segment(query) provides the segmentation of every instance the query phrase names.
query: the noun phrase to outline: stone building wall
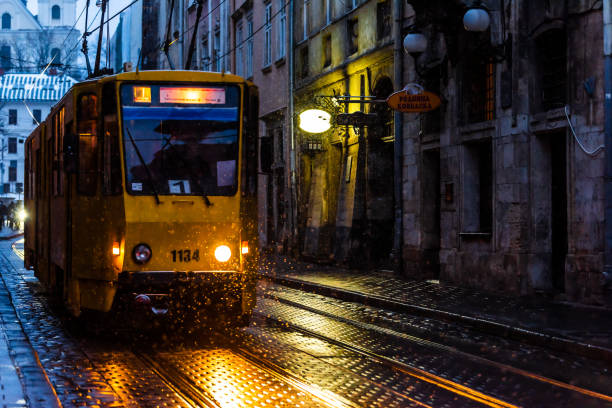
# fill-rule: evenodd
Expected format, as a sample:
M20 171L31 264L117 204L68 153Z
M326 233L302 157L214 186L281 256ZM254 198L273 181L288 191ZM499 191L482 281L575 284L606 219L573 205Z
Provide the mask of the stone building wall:
M431 40L429 48L417 61L425 83L428 69L441 59L440 92L443 102L438 129L429 134L426 116L405 118L403 191L404 267L406 275L418 277L438 277L445 282L511 294L552 293L569 299L592 303L602 303L603 235L603 182L605 153L586 154L576 140L592 151L603 143L603 97L602 16L601 7L580 0L548 3L505 0L501 11L498 2L487 2L492 20L491 30L483 35L489 44L506 46L489 49L484 57L493 56L494 109L479 120L472 119L475 87L468 76L475 60L484 56L469 49L470 44L483 40L461 29L437 34L424 17L425 4L415 1L415 21L420 22ZM549 85L550 76L565 83L561 88ZM412 57L406 56L406 69L412 69Z

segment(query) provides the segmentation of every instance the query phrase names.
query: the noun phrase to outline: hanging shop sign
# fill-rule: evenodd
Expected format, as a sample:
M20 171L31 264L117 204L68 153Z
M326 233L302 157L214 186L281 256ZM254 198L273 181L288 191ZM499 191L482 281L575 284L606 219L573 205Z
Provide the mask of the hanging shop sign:
M410 112L414 113L421 112L426 112L437 109L441 103L439 96L431 92L425 91L422 86L415 84L409 84L403 89L390 95L387 99L387 103L390 108L402 112Z

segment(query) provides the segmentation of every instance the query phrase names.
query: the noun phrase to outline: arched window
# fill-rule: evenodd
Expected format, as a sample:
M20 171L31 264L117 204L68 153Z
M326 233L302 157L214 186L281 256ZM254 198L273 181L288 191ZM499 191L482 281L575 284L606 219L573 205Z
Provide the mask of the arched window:
M11 29L11 15L8 13L4 13L2 16L2 29Z
M60 18L60 6L56 5L54 5L51 10L51 16L53 20L59 20Z
M4 69L5 70L10 70L12 66L11 63L11 47L7 45L4 45L0 47L0 68Z
M52 66L53 65L58 65L60 64L61 52L59 48L53 48L51 51Z

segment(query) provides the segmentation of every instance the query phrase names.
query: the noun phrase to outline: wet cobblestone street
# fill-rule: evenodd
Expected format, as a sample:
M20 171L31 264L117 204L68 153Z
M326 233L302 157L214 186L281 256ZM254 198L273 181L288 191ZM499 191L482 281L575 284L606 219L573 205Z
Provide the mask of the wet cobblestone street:
M11 354L19 371L30 406L46 406L36 400L36 395L56 394L61 406L120 407L371 407L516 407L597 407L612 406L612 399L609 395L612 374L607 364L557 352L481 333L463 326L326 297L262 281L258 289L258 304L249 328L231 332L219 332L202 329L186 335L158 330L140 333L124 329L90 331L66 315L56 303L45 296L33 273L24 269L18 250L4 241L0 246L1 287L7 292L1 307L15 310L14 323L4 319ZM35 351L34 359L27 360L28 350Z

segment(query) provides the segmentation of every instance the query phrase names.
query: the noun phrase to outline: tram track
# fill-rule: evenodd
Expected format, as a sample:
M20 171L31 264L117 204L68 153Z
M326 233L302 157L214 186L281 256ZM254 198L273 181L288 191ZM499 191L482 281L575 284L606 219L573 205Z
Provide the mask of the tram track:
M518 406L480 392L471 388L428 372L428 371L412 366L372 352L364 348L353 345L316 332L280 319L258 313L256 314L281 327L290 329L334 345L343 349L371 360L421 381L428 383L475 402L494 408L518 408ZM399 394L402 398L422 406L430 406L405 394ZM391 390L393 393L398 394L397 392Z
M473 361L493 367L502 371L511 373L555 387L578 393L608 403L612 403L612 396L601 393L553 379L522 369L457 349L457 348L386 328L340 316L274 295L265 294L264 298L279 302L291 307L297 308L365 330L371 330L383 333L411 343L437 350L442 353L451 353ZM419 368L374 352L358 345L348 343L283 319L276 318L269 314L257 313L260 317L277 325L293 330L329 343L371 359L410 376L414 377L470 399L492 407L516 407L514 405L495 397L490 396L459 383L442 377Z
M149 369L158 376L161 381L183 399L184 403L188 404L190 408L206 407L211 408L222 408L223 406L211 395L199 387L190 379L183 375L168 364L161 364L150 355L144 354L138 351L131 352Z
M155 374L166 386L174 391L183 401L186 406L190 408L206 407L211 408L223 408L234 407L233 403L229 405L227 400L220 401L215 398L214 392L208 392L205 387L198 384L198 380L183 373L159 353L144 353L140 351L132 350L133 354L138 358L140 362ZM357 408L361 407L332 393L314 386L292 374L270 361L260 357L243 347L234 347L229 351L234 354L266 375L275 379L279 382L309 396L317 402L317 406L321 406L329 408ZM190 361L185 361L185 365L189 365ZM249 406L247 404L241 406Z

